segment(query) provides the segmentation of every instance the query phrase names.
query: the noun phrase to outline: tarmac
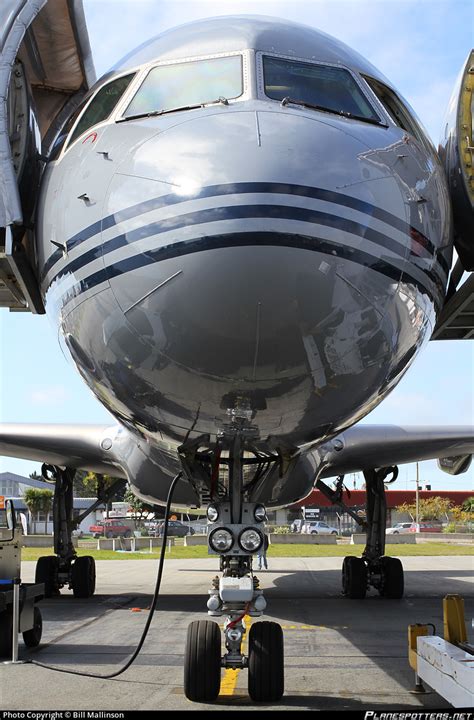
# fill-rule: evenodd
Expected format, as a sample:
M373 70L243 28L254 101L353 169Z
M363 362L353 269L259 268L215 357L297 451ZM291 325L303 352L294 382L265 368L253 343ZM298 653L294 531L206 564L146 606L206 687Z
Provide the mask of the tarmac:
M385 600L372 589L365 600L350 600L341 596L341 558L271 558L269 571L257 571L268 605L264 618L282 623L285 641L285 695L277 705L252 703L247 692L247 671L222 670L221 692L215 704L190 703L183 694L183 658L187 626L193 620L206 618L207 591L218 567L216 558L165 561L162 590L149 635L137 660L125 673L110 681L58 673L29 664L0 665L0 706L2 710L156 710L160 711L197 710L414 710L450 708L449 704L427 686L425 694L414 693L414 674L407 660L407 625L417 622L434 623L438 636L443 634L442 598L450 592L464 596L469 640L473 641L472 619L474 611L474 556L449 557L404 557L406 595L400 600ZM42 644L29 651L20 639L20 659L35 660L64 669L105 674L120 668L135 649L148 615L157 569L157 561L123 560L97 562L97 589L94 597L87 600L74 599L71 591L63 590L61 597L40 601L44 624ZM23 582L33 582L35 562L23 562Z

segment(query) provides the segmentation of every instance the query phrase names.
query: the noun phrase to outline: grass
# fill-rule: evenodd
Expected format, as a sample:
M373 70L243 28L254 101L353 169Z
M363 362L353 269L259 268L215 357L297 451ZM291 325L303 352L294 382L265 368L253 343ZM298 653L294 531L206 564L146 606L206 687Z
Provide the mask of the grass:
M364 545L314 545L284 544L270 546L267 555L271 557L344 557L348 555L361 555ZM386 548L386 555L402 557L407 556L474 556L474 547L466 545L457 545L433 542L416 545L388 544ZM123 560L132 559L147 560L159 558L159 552L149 553L116 552L104 550L99 551L91 548L78 548L78 556L89 555L98 560ZM166 559L183 559L204 558L208 557L207 546L176 546L166 553ZM22 548L22 561L36 561L40 556L52 554L52 548Z

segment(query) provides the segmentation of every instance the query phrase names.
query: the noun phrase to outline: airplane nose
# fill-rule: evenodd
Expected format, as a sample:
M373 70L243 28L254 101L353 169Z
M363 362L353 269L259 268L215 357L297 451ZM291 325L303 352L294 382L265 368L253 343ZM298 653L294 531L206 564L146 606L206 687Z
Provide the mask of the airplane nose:
M408 250L401 227L405 210L397 182L374 164L364 161L365 144L337 124L282 112L221 110L200 119L182 121L140 144L120 166L110 185L104 210L106 218L113 218L102 231L102 254L112 291L127 321L147 348L141 370L149 383L151 368L157 376L155 386L167 387L175 407L200 408L203 395L208 399L206 420L202 411L196 431L209 432L237 395L249 398L254 411L267 420L265 431L270 432L284 421L269 411L280 396L288 397L288 424L294 426L300 416L308 428L335 426L333 406L340 422L366 401L369 386L389 385L403 353L414 353L419 344L420 326L429 322L413 316L410 292L393 313L386 313L387 303L397 295ZM403 322L414 330L397 343L398 355L392 349Z
M249 112L220 108L213 113L196 119L175 119L171 126L138 145L125 157L112 181L105 201L104 216L114 220L102 233L104 261L115 296L124 312L151 294L181 268L180 261L164 264L165 260L231 246L252 246L254 250L244 253L247 259L254 257L256 247L297 248L316 251L318 243L326 258L318 258L318 267L333 268L335 255L358 257L363 266L376 263L391 242L383 237L388 228L382 215L374 209L391 205L393 217L403 218L406 211L402 197L395 180L387 177L386 171L363 159L367 147L338 120L312 119L285 109ZM210 263L215 268L211 276L196 282L217 287L220 279L228 276L225 265L217 269L215 254L212 259L201 257L197 266ZM396 228L388 227L393 239L391 244L400 258L406 258L407 246ZM273 262L274 252L267 251L262 266L276 279L280 260ZM385 291L373 299L378 311L383 311L387 297ZM401 277L401 271L391 267L391 279L395 286ZM289 264L284 267L293 277L300 272ZM130 282L127 268L134 271L138 282ZM288 263L288 251L278 253ZM250 274L251 266L238 271ZM180 281L189 284L190 278L182 277ZM365 256L368 244L371 256ZM293 291L289 304L295 300Z

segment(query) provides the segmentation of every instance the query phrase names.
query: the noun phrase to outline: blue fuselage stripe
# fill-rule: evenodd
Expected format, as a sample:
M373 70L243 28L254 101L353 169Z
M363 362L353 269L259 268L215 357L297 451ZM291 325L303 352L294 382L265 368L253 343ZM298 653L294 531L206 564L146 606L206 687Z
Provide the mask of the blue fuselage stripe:
M167 232L201 224L240 219L276 219L298 221L329 227L361 237L395 254L403 260L408 260L409 247L377 231L358 222L320 211L293 206L257 204L255 205L240 205L205 209L184 214L152 223L121 234L93 248L67 264L59 271L53 280L58 280L65 276L77 271L104 255L142 240ZM439 288L443 291L442 279L428 269L419 267ZM209 246L212 246L212 235L209 239ZM174 242L180 245L180 240Z
M236 232L203 237L192 240L177 242L124 259L99 270L77 283L73 289L65 294L62 302L66 303L84 292L94 288L102 283L153 263L199 252L235 247L256 247L265 246L297 248L316 252L351 261L380 273L397 283L403 275L403 282L412 284L433 301L433 294L421 281L408 271L401 270L388 262L386 258L379 258L367 252L337 242L301 234L270 232ZM440 298L435 301L439 304Z
M415 255L432 257L435 252L434 244L418 230L396 216L363 200L334 191L320 188L282 183L250 182L246 183L235 183L207 186L192 195L186 196L176 193L172 193L147 200L107 216L85 228L67 241L66 248L68 252L92 237L122 222L154 210L202 198L231 195L264 193L306 197L348 207L382 221L409 236L412 242ZM49 257L44 266L42 274L42 281L55 264L63 258L63 250L57 250ZM449 269L443 257L438 253L437 260L446 273Z

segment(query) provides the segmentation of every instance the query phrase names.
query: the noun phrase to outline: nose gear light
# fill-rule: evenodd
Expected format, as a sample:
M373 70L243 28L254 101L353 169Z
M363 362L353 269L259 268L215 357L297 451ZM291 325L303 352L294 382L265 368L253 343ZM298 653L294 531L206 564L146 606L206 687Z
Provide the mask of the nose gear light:
M258 551L261 547L263 543L263 537L261 533L257 529L253 528L248 528L243 530L240 534L239 539L239 544L242 550L251 553L259 552Z
M228 529L224 528L216 528L209 536L209 544L212 549L216 552L221 553L226 552L230 550L234 543L234 539L232 533Z

